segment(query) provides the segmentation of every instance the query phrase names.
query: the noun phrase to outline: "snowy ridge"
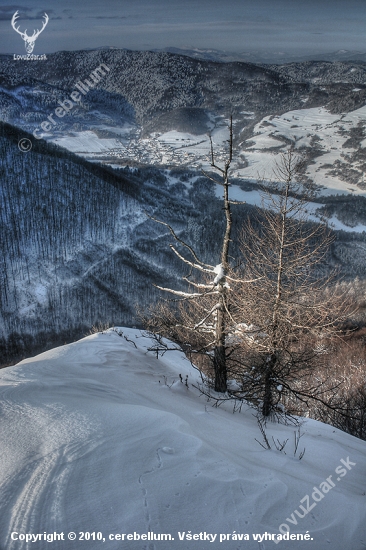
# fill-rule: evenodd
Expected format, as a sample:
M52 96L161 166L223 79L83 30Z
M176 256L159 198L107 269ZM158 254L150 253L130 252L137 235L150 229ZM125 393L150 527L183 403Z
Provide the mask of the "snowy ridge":
M305 456L301 461L273 450L265 452L255 441L260 435L250 408L233 416L231 409L213 408L191 384L200 382L199 374L179 352L169 352L158 359L146 351L151 344L138 330L122 329L120 336L112 330L87 337L77 343L55 349L2 370L0 374L1 431L0 488L0 550L42 550L51 546L45 539L34 543L11 539L11 532L25 533L101 531L106 539L104 543L88 541L88 548L122 549L207 548L259 549L251 534L277 533L281 524L288 523L292 533L310 532L313 541L281 542L277 548L360 550L366 546L365 471L363 465L366 453L365 442L318 422L307 420L302 427ZM295 513L301 499L332 474L335 485L302 520ZM175 541L108 541L108 534L133 533L170 533ZM180 540L178 533L217 533L216 541L208 543ZM293 427L268 424L268 435L281 439L293 436ZM54 550L71 550L81 547L83 542L66 540L51 543ZM219 542L219 533L249 534L251 540ZM335 469L349 458L353 465L340 480L336 480ZM272 541L262 541L261 550L276 547ZM188 379L188 388L180 381L179 374Z

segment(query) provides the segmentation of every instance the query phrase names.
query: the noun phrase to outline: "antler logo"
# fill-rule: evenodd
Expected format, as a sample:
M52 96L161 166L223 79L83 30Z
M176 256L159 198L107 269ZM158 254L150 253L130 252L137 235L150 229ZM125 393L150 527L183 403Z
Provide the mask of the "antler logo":
M44 16L44 20L42 24L42 28L40 29L34 30L33 35L29 37L27 34L27 28L23 33L18 29L20 28L15 26L16 21L19 16L17 10L12 17L11 24L13 28L22 38L25 42L25 49L28 54L32 53L35 45L35 41L46 26L49 20L48 16L45 12Z

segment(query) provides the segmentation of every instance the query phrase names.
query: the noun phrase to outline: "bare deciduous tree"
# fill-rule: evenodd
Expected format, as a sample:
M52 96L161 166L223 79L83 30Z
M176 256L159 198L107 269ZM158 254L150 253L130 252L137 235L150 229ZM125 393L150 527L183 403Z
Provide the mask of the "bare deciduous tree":
M314 365L314 360L321 362L322 348L328 336L333 335L349 312L344 296L338 295L335 287L325 269L323 262L332 240L329 231L322 225L309 223L307 209L308 190L300 183L302 158L290 150L283 154L275 172L275 189L264 197L264 220L255 228L249 221L245 226L241 240L241 247L245 262L245 268L240 281L251 280L250 284L242 282L235 287L237 317L239 312L243 321L236 331L236 339L241 342L242 352L240 370L246 365L241 375L244 394L260 404L262 416L267 417L287 398L302 400L314 398L321 399L322 388L310 382L309 371Z
M168 228L175 241L175 245L171 244L170 248L190 270L190 275L183 277L190 286L190 291L185 292L163 287L159 288L176 296L180 301L175 311L170 307L160 306L158 311L146 322L149 328L170 337L196 353L203 353L212 361L214 373L214 389L218 392L225 392L227 388L227 375L228 333L232 330L229 311L231 291L230 285L235 279L231 271L229 263L229 251L231 239L232 225L231 203L237 202L229 200L229 173L233 151L233 128L231 119L229 129L229 152L223 167L219 166L215 159L213 144L211 139L211 166L221 175L220 182L207 173L207 177L223 187L223 208L225 216L225 230L222 239L219 263L215 265L202 262L192 247L181 239L170 225L159 220L154 219Z

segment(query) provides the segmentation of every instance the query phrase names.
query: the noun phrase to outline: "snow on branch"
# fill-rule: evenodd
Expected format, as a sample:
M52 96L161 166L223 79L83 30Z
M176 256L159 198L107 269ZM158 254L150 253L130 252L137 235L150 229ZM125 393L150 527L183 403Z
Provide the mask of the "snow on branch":
M230 280L229 281L238 283L247 284L256 282L264 278L264 276L260 276L252 279L247 279L235 278L228 275L226 275L226 279Z
M189 245L179 237L178 236L175 232L173 228L167 223L157 219L147 214L149 218L158 223L167 227L172 235L173 235L174 239L188 249L198 264L199 264L208 268L212 269L212 266L206 264L199 259L196 254L192 247ZM184 260L187 262L188 264L188 260ZM171 248L173 248L172 245ZM183 257L180 258L183 259Z
M210 268L208 269L207 269L201 265L192 262L180 254L174 246L170 244L170 247L173 252L177 255L179 259L185 263L191 266L191 267L206 273L212 273L214 268L212 267L214 266L208 266L208 264L202 264L208 267Z
M218 303L214 305L214 306L202 320L195 324L194 329L195 330L204 324L211 315L220 308L220 303Z
M231 198L228 202L230 203L228 204L236 205L240 205L247 204L247 202L245 201L231 200Z
M198 297L201 297L209 295L218 294L218 291L214 290L208 292L200 293L190 293L176 290L164 287L161 287L157 285L154 285L157 289L174 294L175 295L180 296L184 298L190 299L194 299Z
M221 280L225 278L225 272L224 268L222 264L219 264L215 266L213 270L216 275L213 282L216 286Z
M211 284L197 283L189 279L189 276L184 276L183 279L184 280L194 287L197 288L203 289L207 289L214 290L214 286L216 285Z

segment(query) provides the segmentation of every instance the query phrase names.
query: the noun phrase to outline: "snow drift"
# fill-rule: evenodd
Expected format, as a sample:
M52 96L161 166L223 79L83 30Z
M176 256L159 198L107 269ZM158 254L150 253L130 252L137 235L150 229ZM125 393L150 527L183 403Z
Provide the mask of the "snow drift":
M82 548L127 549L250 549L289 548L316 550L360 550L366 547L366 475L364 466L366 443L320 422L306 420L301 428L304 433L300 445L307 450L301 462L293 456L293 427L268 423L268 435L282 440L289 437L285 454L275 450L263 450L254 439L261 437L250 407L232 415L232 407L216 408L193 386L201 381L198 374L180 352L169 352L158 359L146 350L152 343L137 330L123 328L120 334L112 330L90 336L78 342L50 351L0 371L0 466L0 550L70 550ZM292 535L309 533L311 540L270 541L269 536L288 532Z

